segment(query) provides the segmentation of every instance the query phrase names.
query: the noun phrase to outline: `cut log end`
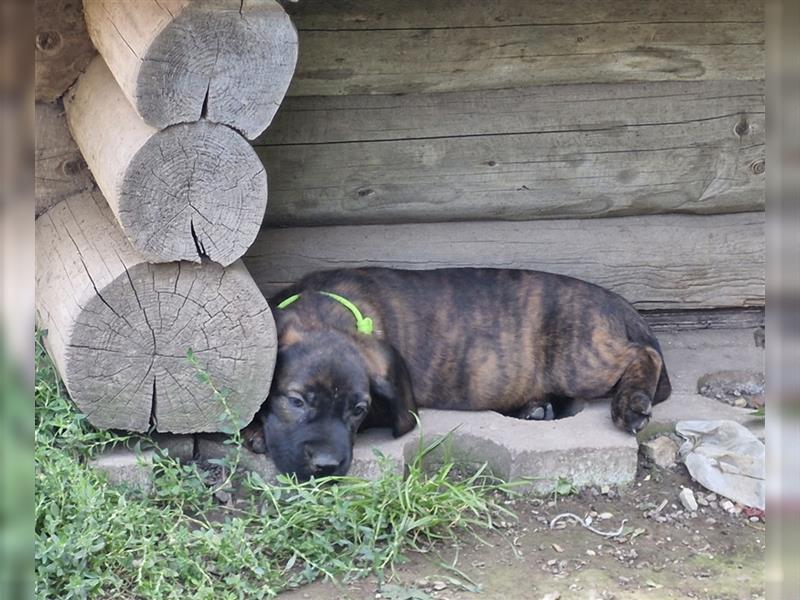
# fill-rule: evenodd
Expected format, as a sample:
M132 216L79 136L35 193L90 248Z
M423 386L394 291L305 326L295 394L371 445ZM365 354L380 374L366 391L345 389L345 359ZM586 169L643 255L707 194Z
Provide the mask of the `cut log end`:
M120 222L134 245L152 262L183 260L198 262L205 257L227 266L243 255L259 231L267 204L267 177L264 168L247 142L234 131L224 126L206 122L176 125L157 133L138 151L131 163L123 180L117 211Z
M156 430L179 433L231 430L234 422L249 422L266 397L273 372L276 350L274 324L269 308L241 261L227 268L213 263L148 264L128 249L109 209L96 199L85 195L64 201L43 215L37 224L37 240L47 240L37 250L37 311L39 326L49 330L44 340L76 405L95 426L136 431ZM207 373L215 388L223 393L224 402L209 383L198 376L199 369ZM191 365L187 357L190 349L197 358L198 367Z
M85 5L87 21L92 38L131 102L145 121L159 129L178 123L195 121L203 118L232 127L250 139L257 137L270 123L289 86L297 60L298 48L297 31L281 6L272 0L245 2L238 0L222 0L193 2L177 1L168 8L153 0L144 0L138 10L132 11L122 3L109 0L88 0Z
M221 399L214 396L211 384L198 378L199 368L207 371L218 390L229 390L229 397L237 412L246 409L238 418L248 422L265 398L265 382L271 374L274 349L264 341L270 339L272 324L265 302L237 269L226 271L214 263L200 266L183 263L160 265L141 263L122 273L87 304L76 323L66 357L67 378L74 398L82 399L81 407L95 425L143 431L152 427L159 431L188 432L230 429L229 416ZM189 349L197 356L198 366L192 366L187 359Z

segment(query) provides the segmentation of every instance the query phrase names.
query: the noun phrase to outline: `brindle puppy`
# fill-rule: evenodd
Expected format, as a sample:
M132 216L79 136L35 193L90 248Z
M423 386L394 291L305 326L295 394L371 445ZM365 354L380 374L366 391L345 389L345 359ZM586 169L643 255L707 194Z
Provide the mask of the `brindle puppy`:
M635 434L648 422L652 405L669 397L671 389L658 341L635 309L621 297L600 287L573 278L534 271L466 268L414 271L368 268L321 272L310 275L270 300L278 329L278 357L271 391L260 415L268 451L281 472L295 472L300 478L348 472L355 432L372 425L389 425L397 437L416 426L412 412L418 407L497 411L506 415L531 419L552 418L552 406L568 399L589 399L612 395L611 412L616 425ZM348 300L364 317L372 318L372 334L358 332L356 312L323 291Z

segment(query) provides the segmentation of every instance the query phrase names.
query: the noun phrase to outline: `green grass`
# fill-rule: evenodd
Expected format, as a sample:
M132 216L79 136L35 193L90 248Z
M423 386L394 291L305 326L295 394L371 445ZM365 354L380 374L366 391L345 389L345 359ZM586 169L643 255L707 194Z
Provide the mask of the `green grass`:
M376 572L382 578L410 549L425 549L442 540L452 540L462 532L492 527L495 516L507 519L513 515L497 503L505 487L480 474L455 482L447 465L428 475L422 467L422 457L432 449L424 447L404 478L387 467L377 482L345 477L299 483L283 477L277 485L268 485L253 474L238 473L233 483L246 501L230 508L215 501L209 474L196 464L181 464L164 455L156 458L154 487L150 495L109 485L103 477L86 466L90 458L109 446L130 441L127 437L93 428L70 404L48 359L37 341L35 403L35 536L36 592L38 598L182 598L264 598L323 576L345 580Z

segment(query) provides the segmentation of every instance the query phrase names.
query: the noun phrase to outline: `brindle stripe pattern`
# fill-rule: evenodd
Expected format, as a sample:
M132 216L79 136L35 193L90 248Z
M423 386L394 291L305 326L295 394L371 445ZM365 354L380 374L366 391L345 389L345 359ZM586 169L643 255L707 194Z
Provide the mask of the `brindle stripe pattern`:
M416 400L419 406L476 410L493 409L507 414L549 398L592 398L619 391L644 390L651 398L661 371L660 351L651 332L635 309L621 297L598 286L563 276L532 271L493 269L444 269L424 271L407 271L370 268L314 273L274 298L272 305L297 292L325 290L340 294L356 304L364 315L375 320L375 335L395 345L410 369ZM308 294L285 310L295 311L304 327L355 328L352 314L333 300ZM617 385L623 375L629 379L626 387ZM647 350L659 358L657 366ZM616 404L621 405L627 401L621 397Z

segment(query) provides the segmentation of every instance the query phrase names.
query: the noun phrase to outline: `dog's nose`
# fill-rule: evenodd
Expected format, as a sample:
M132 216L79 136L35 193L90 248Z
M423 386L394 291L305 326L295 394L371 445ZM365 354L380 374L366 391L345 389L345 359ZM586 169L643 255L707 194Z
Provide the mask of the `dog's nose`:
M309 460L309 465L310 469L315 475L326 476L336 474L343 464L344 461L329 451L323 450L319 450L311 453Z

